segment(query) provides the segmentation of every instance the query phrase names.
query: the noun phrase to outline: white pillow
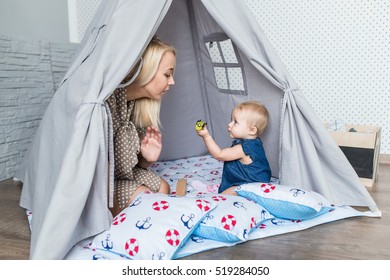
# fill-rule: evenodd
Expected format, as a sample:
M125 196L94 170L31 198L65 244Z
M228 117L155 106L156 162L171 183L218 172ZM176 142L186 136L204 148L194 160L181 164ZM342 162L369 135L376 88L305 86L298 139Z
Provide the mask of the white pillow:
M273 217L265 208L255 202L239 196L207 193L198 193L197 196L202 199L212 200L218 203L218 206L208 213L203 220L194 231L193 234L200 237L225 242L233 242L246 241L251 230L255 228L264 221Z
M262 205L266 209L273 215L279 218L297 220L310 219L328 212L332 209L330 202L320 194L313 191L303 189L298 187L282 185L270 183L248 183L237 187L235 190L238 195L251 199Z
M157 193L146 192L138 195L131 205L114 218L111 228L94 237L93 244L96 249L101 250L108 251L130 259L142 260L159 259L172 259L177 251L185 242L206 214L210 212L217 205L214 201L206 198L188 197L178 197Z

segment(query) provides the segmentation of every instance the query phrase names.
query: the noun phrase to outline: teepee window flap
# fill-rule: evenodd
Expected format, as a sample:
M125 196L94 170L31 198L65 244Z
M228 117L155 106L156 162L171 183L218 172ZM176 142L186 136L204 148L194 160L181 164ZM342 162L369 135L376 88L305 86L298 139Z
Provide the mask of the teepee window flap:
M240 59L238 51L236 47L231 40L223 32L205 37L205 45L212 63L215 81L219 91L226 94L243 95L247 95L247 90L243 68L243 65Z

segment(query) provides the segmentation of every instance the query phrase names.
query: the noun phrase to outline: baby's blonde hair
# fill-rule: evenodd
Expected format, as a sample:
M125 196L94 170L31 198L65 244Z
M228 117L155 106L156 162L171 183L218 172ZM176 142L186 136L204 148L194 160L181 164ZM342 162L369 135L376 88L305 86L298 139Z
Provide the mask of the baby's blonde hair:
M248 124L257 128L257 136L260 136L268 125L269 116L268 111L265 106L261 103L256 101L248 101L239 104L234 108L241 111L245 111L251 113L248 118Z
M162 41L156 36L154 36L142 55L142 67L139 74L133 83L138 86L143 86L147 84L152 80L156 73L164 53L171 51L176 56L176 51L174 47ZM134 124L138 127L147 127L152 125L156 127L160 127L160 113L161 101L148 98L142 98L135 100L133 115ZM126 79L128 80L134 76L141 62L140 60L135 66Z

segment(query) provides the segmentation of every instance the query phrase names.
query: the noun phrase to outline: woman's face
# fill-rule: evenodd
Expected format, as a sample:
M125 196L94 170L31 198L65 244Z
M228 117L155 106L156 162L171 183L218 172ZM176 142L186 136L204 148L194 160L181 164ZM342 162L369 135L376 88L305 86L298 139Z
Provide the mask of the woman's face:
M175 84L173 76L176 59L174 54L170 51L166 51L163 55L156 73L152 80L147 84L144 87L147 92L149 98L156 100L160 100L165 93L169 90L170 86Z

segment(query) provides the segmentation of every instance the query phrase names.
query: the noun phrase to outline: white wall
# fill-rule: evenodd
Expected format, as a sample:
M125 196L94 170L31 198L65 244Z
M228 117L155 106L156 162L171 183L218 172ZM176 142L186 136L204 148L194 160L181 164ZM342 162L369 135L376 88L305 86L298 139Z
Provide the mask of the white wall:
M44 40L54 42L69 42L68 13L67 0L0 0L0 34L15 35L21 36L35 40Z
M67 0L68 2L69 23L69 27L70 41L73 43L80 43L85 33L85 32L89 25L91 20L96 12L102 0Z
M390 1L384 0L373 0L367 1L349 0L245 0L260 24L263 30L318 115L325 123L339 119L347 123L382 126L382 137L381 154L390 154Z

